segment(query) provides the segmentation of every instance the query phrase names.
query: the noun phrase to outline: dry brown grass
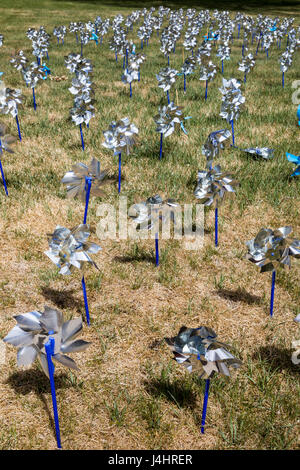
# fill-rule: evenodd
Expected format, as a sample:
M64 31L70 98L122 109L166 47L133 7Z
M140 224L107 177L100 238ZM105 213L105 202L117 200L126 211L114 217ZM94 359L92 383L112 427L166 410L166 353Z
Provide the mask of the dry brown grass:
M266 197L266 187L262 184L255 194L238 192L234 200L227 200L220 210L220 247L214 249L213 210L206 213L204 248L198 252L186 252L179 241L160 241L162 265L157 269L152 261L154 240L142 240L137 247L133 241L101 241L102 250L96 259L100 272L88 271L86 277L91 315L91 328L84 327L84 338L92 343L87 352L73 355L81 370L74 375L57 365L55 375L63 449L212 449L297 448L298 369L290 361L290 345L299 333L293 318L298 310L300 265L295 262L290 273L280 275L276 288L275 312L273 320L268 317L270 275L261 275L245 258L245 241L253 238L261 227L292 225L295 236L300 234L299 196L281 191L278 206ZM89 131L85 130L87 152L81 153L78 129L66 120L72 98L65 92L69 82L47 82L37 89L38 113L32 111L30 90L23 90L28 99L20 119L24 137L15 154L4 158L4 167L9 186L9 198L1 192L0 247L1 338L16 324L13 315L48 305L61 309L67 319L84 313L79 273L67 278L60 277L43 252L48 248L46 233L51 233L57 224L70 227L81 222L84 207L80 202L66 200L59 180L75 161L88 161L95 155L114 177L117 173L116 160L101 147L102 133L112 119L128 114L140 129L140 143L135 155L124 159L122 190L132 203L157 192L170 197L182 194L185 202L193 202L193 190L188 181L204 163L200 148L208 133L223 124L206 124L206 120L219 109L218 84L212 84L207 105L203 103L204 85L187 83L198 94L196 98L179 90L179 101L194 118L187 125L189 136L175 135L167 142L164 161L160 163L155 157L158 147L152 120L161 96L154 94L153 76L160 62L152 71L150 57L145 68L145 82L134 85L134 102L130 103L119 79L121 64L115 64L106 44L100 57L93 46L84 54L95 62L102 74L94 73L99 103L96 117ZM0 449L56 449L49 384L37 364L28 370L17 369L15 348L8 346L6 360L0 371ZM171 361L171 354L162 339L176 334L182 324L193 327L204 325L212 327L223 341L233 345L245 366L229 381L217 379L213 385L208 407L206 434L199 433L204 386ZM300 130L294 129L288 98L277 100L276 93L268 108L257 101L260 81L249 76L246 91L248 117L241 118L241 127L236 129L240 145L249 145L257 139L266 145L278 147L277 160L260 166L262 172L275 171L281 152ZM257 172L247 158L228 149L220 159L221 165L243 176L245 165ZM54 25L55 11L49 19L44 11L35 22L30 12L23 11L18 41L22 43L27 27L43 24L49 32ZM6 65L11 48L10 34L17 29L18 23L6 27L3 19L1 32L6 36L1 66L5 73L5 83L18 76ZM76 40L69 35L63 51L54 46L49 53L56 75L65 74L62 56L72 51ZM279 122L257 124L256 117L262 118L273 112L287 114L287 126ZM56 11L62 25L77 19L78 12ZM95 233L97 201L92 198L89 209L89 219ZM107 189L107 201L119 205L114 181ZM94 18L102 8L81 12L82 20ZM266 69L259 57L257 71ZM238 437L231 433L231 424L237 427ZM154 56L155 47L145 53ZM290 165L282 164L288 175ZM46 184L52 174L55 182ZM182 54L179 48L178 68ZM280 77L277 69L274 83ZM276 439L276 426L281 438Z

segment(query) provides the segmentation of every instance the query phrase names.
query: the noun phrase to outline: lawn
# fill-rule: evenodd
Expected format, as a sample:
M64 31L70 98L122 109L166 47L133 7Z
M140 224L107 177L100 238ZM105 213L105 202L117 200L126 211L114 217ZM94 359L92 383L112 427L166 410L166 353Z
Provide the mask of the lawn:
M72 21L93 21L96 17L111 18L120 13L125 16L138 8L158 6L163 2L119 2L28 0L0 1L0 33L5 36L0 52L0 70L6 87L21 89L26 98L19 117L23 139L14 146L15 154L5 153L2 159L9 195L0 186L0 306L0 338L4 337L15 324L13 315L43 308L45 304L61 310L66 320L85 314L79 272L63 277L43 252L48 249L47 236L58 224L70 228L82 222L83 204L78 200L68 199L61 179L76 161L88 163L94 156L109 173L112 183L106 186L104 198L91 198L88 220L91 226L92 239L103 248L94 258L100 270L89 269L86 274L92 326L84 325L82 338L93 343L86 351L73 356L81 369L76 373L56 365L55 379L63 449L299 449L299 367L291 362L292 342L300 338L299 325L293 320L300 311L299 260L292 259L291 271L278 271L273 319L269 315L271 274L263 273L246 259L246 241L252 239L262 227L276 228L291 224L294 237L300 238L299 202L300 178L289 178L295 167L285 158L285 151L299 156L299 129L296 116L297 106L292 103L292 82L299 79L300 61L299 48L286 75L283 90L278 59L286 44L285 39L280 51L274 42L267 60L265 52L258 52L255 67L241 88L246 100L244 109L235 125L236 144L242 148L258 146L276 149L271 161L255 160L250 155L228 147L217 161L241 183L235 195L225 200L219 211L219 247L214 247L214 211L206 207L204 247L197 251L184 251L181 240L161 240L160 245L160 267L155 267L154 240L97 240L96 229L99 219L96 214L99 202L112 203L118 210L119 198L117 187L118 162L102 145L104 133L111 121L127 116L139 127L138 144L131 155L123 158L122 195L128 197L128 206L158 193L182 203L196 203L194 192L198 169L205 170L206 160L200 151L209 133L229 126L220 116L222 78L219 59L213 46L212 60L219 67L216 79L209 85L208 100L204 100L205 82L198 81L199 72L187 78L187 93L183 93L183 78L178 77L170 98L185 109L187 135L178 132L165 139L163 159L159 160L159 138L153 118L161 105L166 104L165 94L157 85L155 74L167 64L155 33L144 50L147 58L141 69L141 81L133 84L133 96L129 100L129 88L121 82L122 58L117 61L108 44L112 29L98 46L92 41L83 48L83 55L93 62L96 110L89 129L84 128L85 152L81 148L79 129L68 118L74 100L69 90L72 77L65 68L64 56L81 50L73 34L68 33L62 46L52 37L48 63L52 76L61 77L60 81L48 79L36 87L37 111L33 109L32 92L9 62L12 53L21 48L33 62L31 43L26 36L27 29L43 27L51 34L55 25L68 25ZM37 361L28 371L16 366L16 348L6 346L6 363L0 366L0 449L56 449L49 382ZM204 382L177 364L163 339L176 334L182 325L195 328L203 324L214 329L220 340L231 345L235 354L244 365L229 378L217 377L212 379L205 434L200 434ZM249 15L294 16L296 26L300 26L300 10L296 2L265 2L265 7L253 1L231 3L230 13L233 18L238 9ZM238 70L242 40L235 35L231 58L224 66L224 77L243 80L243 72ZM174 1L163 4L175 8L229 8L226 2ZM182 48L182 36L170 58L170 66L179 70L188 53ZM17 136L16 124L10 114L0 117ZM140 50L136 24L128 36ZM248 52L255 53L255 42Z

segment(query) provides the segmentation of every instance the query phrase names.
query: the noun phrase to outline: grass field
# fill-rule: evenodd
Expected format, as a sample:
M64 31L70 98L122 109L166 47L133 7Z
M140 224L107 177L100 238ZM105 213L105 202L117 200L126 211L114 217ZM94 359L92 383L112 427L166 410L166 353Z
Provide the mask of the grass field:
M291 362L291 342L299 337L299 326L292 320L300 311L300 263L293 259L290 272L278 272L273 320L269 318L270 274L260 274L258 269L245 259L247 241L254 237L261 227L277 228L286 225L293 226L293 236L300 238L299 202L300 178L289 178L295 167L285 159L285 151L299 156L299 129L296 118L296 107L292 102L292 82L300 79L300 50L294 54L294 63L286 74L286 87L282 89L278 57L283 51L272 45L268 61L264 52L258 53L255 67L241 88L246 99L245 108L235 126L237 146L266 146L276 149L273 161L256 161L242 152L226 149L218 160L223 168L233 173L241 184L235 196L226 200L220 210L220 245L214 248L213 210L205 210L205 237L203 250L184 251L180 241L161 241L161 264L155 268L153 239L138 243L128 240L99 242L103 250L94 258L101 271L88 270L86 278L91 314L91 327L84 326L83 338L93 343L86 352L73 355L80 368L75 374L57 365L55 375L63 449L299 449L299 367ZM31 44L25 34L29 27L38 28L42 24L51 35L54 25L69 25L69 21L90 21L98 15L111 18L118 13L125 15L138 8L159 6L162 2L117 2L28 0L0 1L0 33L4 35L4 45L0 49L0 67L6 87L20 88L27 99L19 115L23 140L15 145L15 155L5 154L2 159L10 197L0 187L0 270L0 338L4 337L15 324L14 315L49 305L61 309L67 319L84 313L79 272L62 278L43 252L48 248L47 235L58 225L72 227L82 222L83 203L66 199L66 191L59 181L75 162L88 162L95 156L108 171L114 183L107 186L104 201L118 206L116 157L102 147L103 134L112 120L128 116L139 128L139 142L131 156L124 158L122 190L130 205L157 193L183 203L196 202L193 194L198 169L204 169L206 162L200 148L210 132L225 127L227 123L220 118L222 76L218 59L213 50L212 59L220 68L217 77L208 89L208 101L204 101L205 84L197 79L198 72L187 79L187 94L183 94L183 81L179 76L171 96L192 119L187 122L188 135L174 134L164 141L164 158L159 162L159 139L153 119L159 105L166 102L165 94L157 86L155 75L167 62L159 50L158 38L153 36L144 50L148 58L141 69L141 82L133 84L133 97L129 101L129 89L121 82L122 60L116 61L108 46L109 31L101 46L91 43L84 47L84 54L94 65L93 79L96 89L96 113L88 130L84 128L86 151L82 153L79 130L68 118L73 101L69 90L71 78L64 65L64 55L81 50L73 35L67 34L64 47L52 39L48 64L53 75L68 78L59 82L48 80L36 87L37 112L33 111L31 90L26 88L20 74L8 62L13 51L21 48L32 61ZM6 364L0 366L0 449L56 449L49 381L37 363L29 370L17 369L15 347L6 346ZM214 328L221 340L232 345L236 356L243 360L243 367L228 380L217 378L212 380L205 435L200 435L204 383L175 363L163 338L175 335L183 324L190 327L204 325ZM265 10L253 2L248 2L247 14L295 16L295 25L300 25L300 12L296 2L266 2ZM225 63L224 77L243 80L243 73L237 70L241 55L241 40L234 39L231 61ZM88 220L94 232L92 239L96 242L97 206L101 200L93 198L90 203ZM170 58L170 66L179 69L183 61L182 38ZM11 116L1 116L13 134L17 135L15 122ZM196 6L191 2L163 2L174 8ZM136 25L128 37L140 48ZM225 2L213 3L210 8L229 8ZM231 2L237 10L242 2ZM211 6L204 0L203 9ZM254 44L248 52L256 52Z

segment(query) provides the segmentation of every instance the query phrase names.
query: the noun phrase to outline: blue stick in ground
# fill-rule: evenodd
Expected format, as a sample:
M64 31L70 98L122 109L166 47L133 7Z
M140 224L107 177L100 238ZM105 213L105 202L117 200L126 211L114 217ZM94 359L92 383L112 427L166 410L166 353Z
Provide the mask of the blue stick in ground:
M87 296L86 291L85 280L83 275L82 280L82 285L84 300L86 315L87 324L88 326L90 325L90 321L89 310Z
M234 147L235 143L234 128L234 122L235 121L231 120L232 134L232 144Z
M275 286L276 272L277 271L273 270L272 275L271 296L270 303L270 315L272 318L273 314L274 296Z
M141 49L143 49L143 40L141 40Z
M244 58L244 43L242 46L242 55Z
M155 254L156 262L156 266L159 266L159 244L158 233L156 233L155 236Z
M85 178L85 182L86 200L84 216L83 224L86 224L88 208L90 195L90 192L92 181L91 177L86 176Z
M82 147L83 152L84 150L84 142L82 129L82 125L80 123L79 127L80 126L81 141Z
M183 73L184 77L184 92L186 92L186 75L184 74Z
M81 58L83 55L83 44L81 40Z
M206 420L207 406L209 394L210 379L207 379L205 385L205 390L203 406L201 422L201 433L204 434L205 422Z
M140 70L138 70L138 80L140 83Z
M4 186L6 195L8 196L8 192L5 178L3 169L2 164L0 159L0 170ZM2 155L3 153L2 148L2 144L0 139L0 154Z
M79 34L75 33L76 37L76 41L78 45L78 35Z
M169 64L169 54L168 56L168 66Z
M160 161L162 157L162 153L163 139L163 133L161 133L160 142L160 151L159 155Z
M168 105L170 103L169 92L170 91L167 91L167 95Z
M52 360L52 356L54 353L55 342L54 338L50 337L48 342L45 345L49 374L51 392L53 408L55 426L57 445L58 448L61 449L61 444L60 433L58 413L57 406L55 386L54 379L54 366ZM48 334L54 334L51 330Z
M18 119L18 115L16 115L16 120L18 131L20 142L22 139L20 129L19 121Z
M246 83L246 73L245 71L244 78L244 83Z
M267 60L268 58L268 47L266 50Z
M118 193L120 193L121 189L121 153L119 153L119 166L118 181Z
M238 24L238 39L240 35L240 24Z
M222 59L222 76L224 73L224 64Z
M260 43L261 37L261 33L260 35L257 46L256 53L255 55L257 55Z
M282 72L282 86L284 89L284 72Z
M49 58L48 51L46 51L47 60L49 60Z
M205 96L205 100L207 100L207 96L208 86L208 80L206 80Z
M130 82L130 99L132 96L132 85Z
M216 206L215 211L215 246L218 246L218 209Z
M33 96L33 100L34 110L36 110L36 105L35 94L34 87L32 88Z

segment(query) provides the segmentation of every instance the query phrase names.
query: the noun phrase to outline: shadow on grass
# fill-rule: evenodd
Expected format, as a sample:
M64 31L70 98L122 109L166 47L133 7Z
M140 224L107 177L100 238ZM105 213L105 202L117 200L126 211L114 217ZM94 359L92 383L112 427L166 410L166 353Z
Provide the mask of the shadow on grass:
M7 379L6 383L12 387L17 394L26 395L34 391L42 402L49 419L54 438L56 439L55 423L54 423L52 406L50 410L44 393L51 394L50 382L46 375L43 372L36 369L31 369L26 371L19 371L14 373ZM67 374L55 375L55 386L56 390L69 388L66 378L67 378Z
M299 366L292 363L291 357L293 352L291 349L281 348L273 345L261 346L253 355L252 358L264 361L266 361L274 371L279 371L286 370L292 375L299 376Z
M53 303L59 308L63 309L65 308L76 309L78 313L82 312L83 306L83 299L82 302L75 298L73 294L74 290L68 290L58 291L54 289L46 287L42 287L41 292L45 299L49 300Z
M18 394L25 396L33 391L38 395L45 393L51 393L50 382L45 373L37 369L32 369L28 370L22 370L15 372L7 378L6 384L10 385L14 390ZM55 386L56 390L61 389L65 389L69 388L67 381L67 373L63 373L59 375L55 375Z
M155 398L164 398L171 402L171 403L176 404L178 408L194 408L197 404L197 396L195 392L191 389L191 384L183 380L176 380L172 382L161 378L157 379L151 379L144 382L145 389L149 394Z
M155 255L150 252L143 251L139 251L138 253L132 255L116 256L114 257L114 261L121 263L125 263L123 264L134 262L146 262L151 263L155 265Z
M218 289L218 290L213 293L215 293L219 296L227 300L229 300L246 303L249 305L255 304L260 305L262 304L262 300L261 297L249 293L243 288L238 287L240 288L234 290L224 289Z

